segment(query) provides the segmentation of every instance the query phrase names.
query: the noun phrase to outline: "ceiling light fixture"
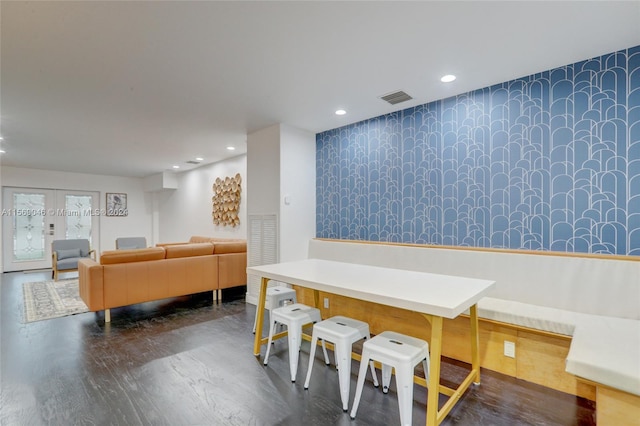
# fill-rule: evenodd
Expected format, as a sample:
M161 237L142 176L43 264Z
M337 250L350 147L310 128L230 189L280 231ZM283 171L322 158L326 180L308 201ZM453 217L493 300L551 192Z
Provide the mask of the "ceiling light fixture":
M5 151L1 149L0 150L0 154L6 153L5 152Z
M198 161L202 161L205 159L201 157L196 157L195 160Z
M0 135L0 140L4 140L5 139L1 136Z
M227 146L226 149L231 151L235 150L235 147L231 146Z
M335 114L341 116L346 114L346 110L342 109L339 109L335 111Z
M456 76L451 74L447 74L440 78L441 82L447 83L452 82L457 78Z
M178 165L173 165L172 168L174 169L178 169L181 167Z

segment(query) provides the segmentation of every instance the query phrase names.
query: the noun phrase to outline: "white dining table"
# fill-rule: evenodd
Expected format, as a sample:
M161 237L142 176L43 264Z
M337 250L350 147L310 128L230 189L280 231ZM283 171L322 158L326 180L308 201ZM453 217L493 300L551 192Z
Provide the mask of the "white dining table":
M261 346L267 343L267 338L262 337L264 309L268 281L273 280L312 289L314 293L314 302L319 309L320 291L413 311L423 315L431 325L430 350L430 377L426 384L428 389L426 421L427 426L439 425L472 383L480 384L479 337L476 303L495 287L495 281L357 264L315 259L307 259L275 264L247 267L247 274L261 277L260 291L257 307L257 321L253 355L260 356ZM471 334L470 344L472 364L470 372L456 390L440 385L440 368L442 349L443 320L455 318L469 309ZM449 397L440 410L438 406L440 392Z

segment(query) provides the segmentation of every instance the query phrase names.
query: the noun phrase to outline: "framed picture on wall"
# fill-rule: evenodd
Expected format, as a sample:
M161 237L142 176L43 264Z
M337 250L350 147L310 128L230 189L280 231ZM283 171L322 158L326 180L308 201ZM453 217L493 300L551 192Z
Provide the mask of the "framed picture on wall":
M128 216L127 203L127 193L106 193L106 216Z

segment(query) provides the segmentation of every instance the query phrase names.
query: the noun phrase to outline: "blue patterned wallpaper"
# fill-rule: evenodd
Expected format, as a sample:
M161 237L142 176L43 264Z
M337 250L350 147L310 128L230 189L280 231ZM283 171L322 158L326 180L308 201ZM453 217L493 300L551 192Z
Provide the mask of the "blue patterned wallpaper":
M326 238L572 252L640 255L640 46L371 119L317 134L317 236Z

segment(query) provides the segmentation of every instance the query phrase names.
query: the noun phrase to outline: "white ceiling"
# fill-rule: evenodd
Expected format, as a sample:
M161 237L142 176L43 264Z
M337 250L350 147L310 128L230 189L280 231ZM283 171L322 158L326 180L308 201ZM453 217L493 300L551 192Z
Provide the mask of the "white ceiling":
M246 134L280 122L316 133L351 123L640 44L640 2L526 1L502 2L477 1L467 2L223 2L159 1L1 2L0 7L1 26L0 77L0 132L4 138L1 165L111 175L142 177L170 169L175 163L188 170L187 161L201 155L207 164L246 152ZM392 107L378 97L400 89L415 99ZM459 79L447 86L439 81L440 75L454 72ZM340 107L349 112L340 118L333 112ZM238 148L233 152L226 151L227 144Z

